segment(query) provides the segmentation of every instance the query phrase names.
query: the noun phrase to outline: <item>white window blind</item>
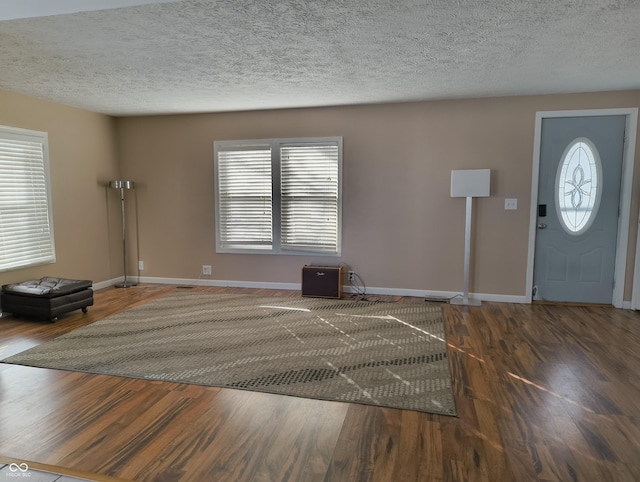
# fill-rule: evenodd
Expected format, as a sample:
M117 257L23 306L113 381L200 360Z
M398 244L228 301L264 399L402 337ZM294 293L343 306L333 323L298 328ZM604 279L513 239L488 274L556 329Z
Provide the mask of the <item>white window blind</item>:
M299 254L308 253L332 255L340 255L341 217L341 182L342 138L314 138L308 139L276 139L257 141L218 141L214 143L214 154L216 166L216 243L218 252L263 252L282 254Z
M55 261L55 254L50 204L48 168L48 141L46 133L4 127L0 126L0 272Z
M287 249L336 253L338 244L339 168L338 145L334 143L325 145L298 145L282 146L281 152L281 246Z
M271 249L273 240L272 227L272 175L270 146L242 150L227 150L218 152L218 189L219 235L220 247L227 248Z

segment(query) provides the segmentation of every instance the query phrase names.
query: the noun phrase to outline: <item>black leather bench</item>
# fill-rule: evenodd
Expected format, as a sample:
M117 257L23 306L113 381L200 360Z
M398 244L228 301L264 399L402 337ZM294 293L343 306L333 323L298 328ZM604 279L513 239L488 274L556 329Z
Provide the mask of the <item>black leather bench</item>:
M10 313L17 316L26 316L49 320L55 322L58 316L80 308L86 314L87 307L93 305L93 297L92 280L77 280L49 277L45 277L38 280L30 280L18 283L3 285L0 294L0 306L3 313Z

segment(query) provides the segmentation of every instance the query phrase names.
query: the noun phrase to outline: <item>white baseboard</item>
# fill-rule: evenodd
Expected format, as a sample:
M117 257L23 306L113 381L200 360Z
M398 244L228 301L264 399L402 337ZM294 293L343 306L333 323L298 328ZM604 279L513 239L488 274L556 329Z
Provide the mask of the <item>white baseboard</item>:
M168 284L174 284L182 286L201 286L224 287L250 288L261 289L288 290L300 290L300 283L281 283L261 282L226 280L196 279L170 278L148 277L139 277L137 281L145 283Z
M301 283L283 283L261 282L229 280L195 279L150 277L136 277L128 276L129 279L144 283L167 284L173 284L183 286L203 286L249 288L260 289L301 290ZM392 288L366 287L366 295L385 295L452 299L457 296L462 296L461 292ZM526 296L480 293L470 293L470 297L481 301L507 303L526 304L530 303ZM123 277L94 283L93 288L97 290L109 287L123 281ZM343 285L343 291L349 293L358 293L357 289L348 285ZM632 309L631 301L624 301L621 309Z
M451 299L458 296L462 296L462 292L425 290L401 289L392 288L366 287L367 294L378 295L404 296ZM470 297L483 301L511 303L528 303L526 296L478 293L470 293ZM342 290L353 293L358 291L353 287L345 286Z
M203 286L265 289L298 290L302 289L300 283L280 283L226 280L195 279L175 278L147 277L134 278L143 283L170 284L185 286ZM445 298L449 299L458 296L462 296L461 292L406 289L396 288L366 287L366 293L370 295L383 295L400 296ZM528 299L524 296L477 293L470 293L473 298L483 301L511 303L527 303ZM343 291L349 293L356 293L359 291L354 287L343 285ZM123 279L113 280L112 284Z
M95 283L93 283L92 287L94 290L98 290L110 287L115 285L116 283L123 282L124 278L123 276L120 277Z

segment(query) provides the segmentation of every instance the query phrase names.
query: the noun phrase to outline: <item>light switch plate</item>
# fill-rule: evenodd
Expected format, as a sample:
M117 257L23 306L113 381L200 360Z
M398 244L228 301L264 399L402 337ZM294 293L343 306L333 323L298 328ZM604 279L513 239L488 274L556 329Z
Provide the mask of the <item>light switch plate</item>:
M506 199L505 200L505 205L504 209L507 210L517 210L517 199L508 198Z

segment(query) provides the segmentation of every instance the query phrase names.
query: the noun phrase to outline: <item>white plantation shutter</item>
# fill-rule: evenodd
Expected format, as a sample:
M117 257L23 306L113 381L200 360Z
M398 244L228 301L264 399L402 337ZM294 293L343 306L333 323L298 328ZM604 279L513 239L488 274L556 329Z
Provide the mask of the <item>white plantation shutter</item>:
M48 141L46 133L4 127L0 127L0 272L55 261L55 254L49 192L48 163Z
M281 147L280 153L281 179L281 245L283 249L336 253L338 249L339 193L339 159L337 142L325 145L289 145Z
M220 247L228 249L239 248L262 249L271 249L273 240L272 229L272 191L271 152L269 146L242 150L219 150L217 159L218 187L218 227Z
M247 252L285 254L301 254L308 253L332 255L340 255L342 138L312 138L308 139L277 139L250 141L214 141L214 153L216 184L216 248L218 252Z

